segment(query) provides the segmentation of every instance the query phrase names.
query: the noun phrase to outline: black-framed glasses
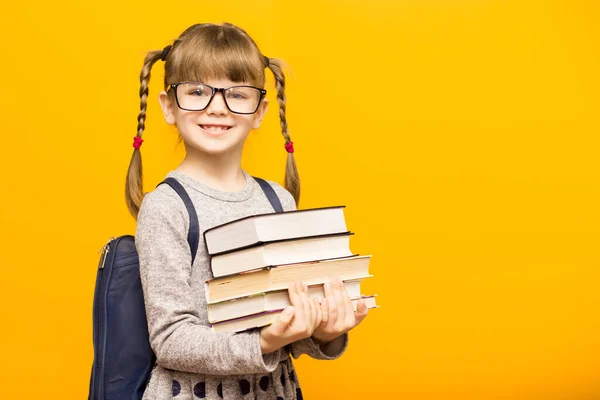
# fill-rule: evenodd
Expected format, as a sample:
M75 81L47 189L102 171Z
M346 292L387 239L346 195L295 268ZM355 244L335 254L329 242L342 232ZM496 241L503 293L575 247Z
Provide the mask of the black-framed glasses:
M243 85L224 88L216 88L200 82L180 82L169 85L169 89L173 89L178 107L183 110L190 111L202 111L208 107L217 92L221 93L228 109L232 112L238 114L253 114L257 111L261 101L267 93L266 90L256 87Z

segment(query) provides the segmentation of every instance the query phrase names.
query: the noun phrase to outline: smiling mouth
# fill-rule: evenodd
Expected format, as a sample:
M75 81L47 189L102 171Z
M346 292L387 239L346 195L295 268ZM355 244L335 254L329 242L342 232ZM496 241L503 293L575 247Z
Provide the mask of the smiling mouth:
M232 127L231 126L217 125L199 125L202 129L212 133L218 133L223 132L228 130Z

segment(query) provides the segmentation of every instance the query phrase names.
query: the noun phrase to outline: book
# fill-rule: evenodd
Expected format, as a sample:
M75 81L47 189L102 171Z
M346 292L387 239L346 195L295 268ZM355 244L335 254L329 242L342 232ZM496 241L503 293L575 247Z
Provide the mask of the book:
M261 214L238 219L212 228L205 231L204 236L209 255L221 253L252 246L263 243L296 238L319 236L347 232L346 224L344 216L344 206L330 207L291 211L282 213Z
M261 313L239 318L215 323L211 325L211 329L215 332L239 332L272 324L277 318L283 310L273 310ZM365 300L366 304L369 309L378 307L375 300L375 296L364 296L360 298ZM358 299L352 299L353 307L356 310Z
M207 303L209 304L239 297L243 297L260 293L287 289L292 281L301 280L309 286L323 284L335 276L344 281L362 279L370 277L369 273L370 255L316 261L286 265L249 271L245 273L207 280L205 284L205 292Z
M214 277L220 277L235 274L265 267L306 262L327 259L347 257L352 256L350 248L350 232L346 233L298 239L285 240L267 243L252 247L212 256L211 261L211 267Z
M262 293L211 304L208 305L208 321L212 323L270 311L284 309L291 305L288 290L278 290L278 291ZM360 280L344 281L344 285L350 298L357 298L361 296L360 289ZM319 301L325 297L323 285L308 286L308 296Z

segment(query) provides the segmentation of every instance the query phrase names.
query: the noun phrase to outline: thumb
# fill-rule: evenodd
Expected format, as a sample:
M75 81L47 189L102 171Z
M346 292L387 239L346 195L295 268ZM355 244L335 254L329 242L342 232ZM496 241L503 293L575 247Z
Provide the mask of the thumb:
M294 315L294 306L288 306L278 317L275 321L271 326L273 333L279 336L283 334L288 327Z
M357 308L355 314L356 325L358 325L368 314L368 309L364 300L365 299L360 299L357 304Z

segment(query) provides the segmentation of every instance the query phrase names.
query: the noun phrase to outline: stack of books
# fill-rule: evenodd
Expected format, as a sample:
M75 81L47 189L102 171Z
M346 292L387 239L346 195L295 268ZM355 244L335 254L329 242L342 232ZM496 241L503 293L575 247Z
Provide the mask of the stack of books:
M353 233L347 231L343 206L337 206L251 216L233 221L207 230L203 235L211 260L211 267L214 278L206 281L205 288L208 310L208 318L214 332L238 332L271 324L290 303L287 289L292 282L300 280L309 286L309 295L320 301L324 296L323 284L336 276L342 280L355 308L359 299L364 299L368 308L376 308L375 296L361 296L360 281L370 277L369 270L370 255L362 256L353 254L350 249L350 238Z

